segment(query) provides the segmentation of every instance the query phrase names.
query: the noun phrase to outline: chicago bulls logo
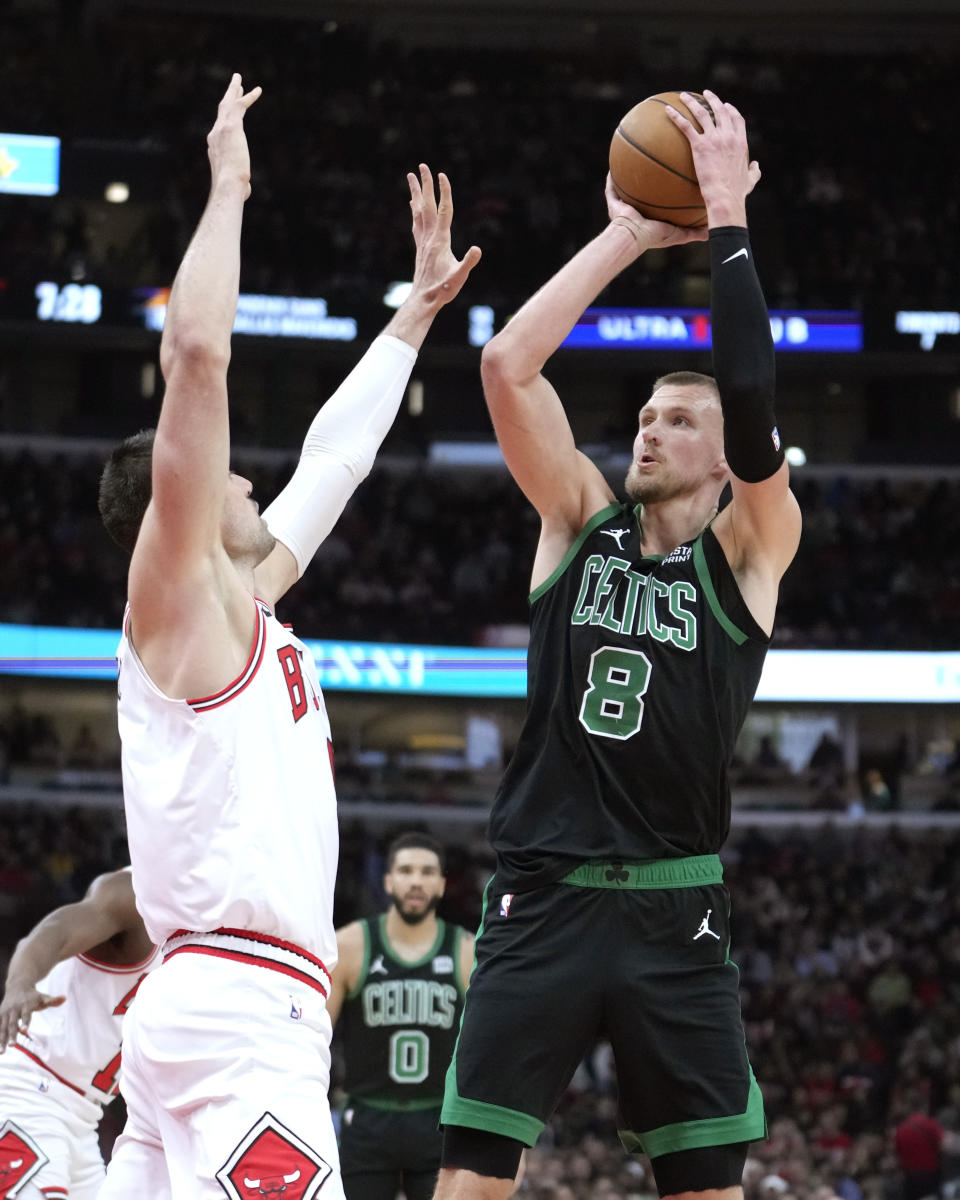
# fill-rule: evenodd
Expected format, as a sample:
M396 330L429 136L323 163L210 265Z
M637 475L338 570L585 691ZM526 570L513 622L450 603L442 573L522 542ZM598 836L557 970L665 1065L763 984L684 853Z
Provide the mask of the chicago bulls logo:
M313 1200L332 1171L332 1167L316 1152L267 1112L251 1129L216 1176L230 1200Z
M30 1180L50 1161L34 1141L21 1129L8 1119L0 1128L0 1196L13 1199Z

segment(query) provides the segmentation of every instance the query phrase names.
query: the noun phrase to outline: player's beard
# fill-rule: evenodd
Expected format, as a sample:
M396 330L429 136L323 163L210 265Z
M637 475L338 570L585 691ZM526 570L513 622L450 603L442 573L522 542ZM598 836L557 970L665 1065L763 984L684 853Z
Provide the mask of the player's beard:
M650 478L642 476L635 466L631 465L626 476L624 487L626 495L632 503L651 504L670 499L676 491L675 483L669 478Z
M421 923L436 910L442 897L436 895L431 897L422 910L413 912L405 911L400 900L396 895L391 897L393 905L401 919L407 924L413 926Z

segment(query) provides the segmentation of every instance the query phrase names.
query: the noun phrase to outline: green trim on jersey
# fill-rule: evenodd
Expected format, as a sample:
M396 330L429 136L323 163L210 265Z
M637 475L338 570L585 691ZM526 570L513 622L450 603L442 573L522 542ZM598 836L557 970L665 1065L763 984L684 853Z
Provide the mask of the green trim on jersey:
M621 505L617 503L612 503L590 518L558 565L546 580L535 588L529 595L529 602L532 603L552 587L555 582L560 578L576 554L585 539L592 533L594 529L621 509Z
M446 1120L443 1114L447 1112L448 1099L452 1107L449 1111L459 1117L462 1107L471 1103L459 1097L456 1084L456 1062L461 1033L466 1007L461 1008L460 1022L452 1056L444 1079L444 1095L440 1123L458 1124L471 1128L487 1129L486 1125L477 1126L469 1120L452 1119ZM492 875L488 880L483 891L479 924L475 937L475 945L482 934L487 913L490 893L494 879ZM471 972L476 968L476 957ZM459 971L456 972L459 980Z
M527 1114L493 1104L461 1097L456 1092L456 1085L448 1073L447 1086L441 1114L441 1124L457 1126L489 1132L512 1138L532 1148L545 1127L545 1123Z
M441 919L437 919L438 928L436 937L434 942L426 953L416 960L403 959L395 950L389 940L386 930L386 914L381 914L378 919L378 923L380 939L386 953L394 963L402 967L411 968L417 968L430 961L436 954L442 944L446 930L446 923Z
M358 996L366 982L370 963L371 944L369 922L366 918L360 920L363 932L364 944L363 957L361 967L356 984L347 992L346 999L354 999Z
M532 1148L545 1127L545 1123L524 1113L494 1104L460 1097L457 1087L457 1053L461 1036L459 1032L445 1079L445 1092L441 1112L440 1123L491 1132L516 1139ZM476 936L478 942L482 934L487 914L493 877L484 888L480 921ZM465 1011L465 1007L461 1015L461 1030Z
M693 550L693 560L698 578L709 606L720 625L731 638L737 646L741 645L748 640L748 635L740 630L732 621L721 608L709 571L703 547L703 533L694 541Z
M747 1106L743 1113L727 1116L671 1124L647 1132L619 1131L619 1137L627 1152L644 1152L652 1159L659 1156L684 1150L724 1145L740 1142L763 1140L767 1135L766 1120L764 1116L762 1094L751 1069Z
M583 863L561 879L561 883L582 887L633 890L653 890L690 887L721 883L723 878L722 864L718 855L710 854L640 863L621 863L605 861L592 861Z

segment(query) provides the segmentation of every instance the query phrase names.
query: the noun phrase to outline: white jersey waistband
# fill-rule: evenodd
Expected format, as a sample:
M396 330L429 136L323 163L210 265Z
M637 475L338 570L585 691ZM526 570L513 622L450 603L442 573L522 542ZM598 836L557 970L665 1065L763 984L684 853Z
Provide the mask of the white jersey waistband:
M199 932L179 930L168 937L163 946L163 962L183 953L205 954L210 956L270 969L286 975L320 992L326 999L329 995L330 973L321 960L292 942L244 929L219 928L213 931Z

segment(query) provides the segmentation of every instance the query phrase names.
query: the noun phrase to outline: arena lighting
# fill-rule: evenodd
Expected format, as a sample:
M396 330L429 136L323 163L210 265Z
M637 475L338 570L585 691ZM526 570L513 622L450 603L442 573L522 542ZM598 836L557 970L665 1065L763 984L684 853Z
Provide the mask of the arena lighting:
M121 181L115 181L107 184L104 193L105 200L110 203L117 204L125 203L129 198L130 193L128 183Z
M953 335L960 334L960 312L952 311L896 311L895 316L895 328L897 333L919 335L921 349L925 351L933 350L938 334Z
M495 313L492 307L485 305L474 305L468 309L468 341L471 346L482 347L493 337L494 331Z
M807 457L804 450L798 446L788 446L785 451L785 459L790 466L799 467L805 465L807 461Z
M526 650L307 640L323 686L331 691L521 699L526 695ZM805 651L775 650L768 652L756 698L759 702L802 703L917 703L955 704L960 701L960 652ZM0 624L0 674L114 680L116 676L115 652L120 638L117 631Z

